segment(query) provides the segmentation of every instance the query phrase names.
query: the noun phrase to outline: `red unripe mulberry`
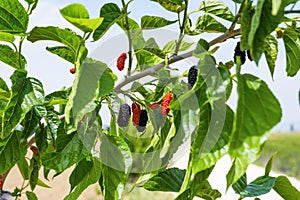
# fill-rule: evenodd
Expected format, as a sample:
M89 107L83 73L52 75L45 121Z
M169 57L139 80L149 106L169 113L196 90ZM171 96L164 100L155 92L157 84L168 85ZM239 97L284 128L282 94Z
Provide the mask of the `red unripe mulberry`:
M138 126L139 125L141 110L140 105L137 103L132 103L132 112L133 116L132 117L132 121L134 126Z
M127 54L125 53L123 53L118 57L117 62L117 66L118 70L122 71L123 70L125 65L125 61L127 58Z
M161 102L162 107L161 108L161 113L162 115L166 115L168 114L170 110L169 108L170 102L171 102L173 98L173 94L170 92L168 92L163 98Z

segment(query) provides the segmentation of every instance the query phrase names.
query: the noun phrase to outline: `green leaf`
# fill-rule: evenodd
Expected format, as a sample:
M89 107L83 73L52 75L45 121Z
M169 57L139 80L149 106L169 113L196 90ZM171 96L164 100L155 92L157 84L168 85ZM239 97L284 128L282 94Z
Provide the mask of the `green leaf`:
M43 164L46 168L53 169L58 173L63 171L74 164L81 160L86 154L87 156L87 152L78 134L67 134L63 131L61 131L63 132L58 134L56 142L57 148L56 152L48 153L42 155L41 159Z
M229 108L231 107L227 106L226 115L226 116L223 129L217 141L213 147L210 151L211 152L201 152L202 143L204 140L206 136L207 132L207 130L205 130L206 132L200 132L201 128L195 137L195 141L193 143L192 147L193 151L190 156L192 157L192 161L191 166L193 173L196 173L202 171L211 167L215 165L219 159L220 159L228 152L229 146L228 148L230 137L231 137L234 118L234 112ZM200 118L211 117L211 115L207 112L201 112L200 117ZM204 119L201 123L202 127L204 127L204 124L206 120L204 122ZM209 120L207 125L209 126Z
M141 18L141 25L142 29L148 29L164 27L177 22L177 20L175 20L171 21L166 19L162 17L156 16L150 16L146 15Z
M127 182L132 163L132 159L130 149L127 144L122 137L116 136L116 133L112 133L112 129L110 131L111 136L107 136L102 134L101 138L100 155L101 162L103 163L102 167L102 171L104 191L103 190L104 199L120 199L122 195L126 182Z
M50 188L52 187L48 185L41 180L39 179L38 178L37 185L38 186L46 188Z
M37 156L33 156L33 157L30 161L30 171L31 169L29 181L30 187L32 191L34 190L37 184L39 179L38 180L40 165L40 158Z
M244 190L239 193L241 196L246 197L254 197L262 195L267 193L270 192L273 187L275 183L276 178L267 176L262 176L256 179L248 185L247 186Z
M69 22L76 27L80 29L85 32L91 32L95 30L99 27L103 20L103 18L101 18L89 19L89 14L87 9L81 4L71 4L67 6L60 10L61 15Z
M278 14L279 10L280 10L282 1L280 0L272 0L272 15L274 15L274 16Z
M23 127L24 127L23 132L23 137L27 139L33 132L42 118L46 113L46 109L42 106L33 106L29 112L26 115L22 123Z
M95 100L99 97L99 79L101 85L101 79L104 74L105 70L108 70L106 64L99 61L86 60L82 65L72 87L72 90L65 110L66 116L66 120L69 124L71 118L73 117L76 125L82 118L84 114L90 112L96 108ZM110 93L113 89L111 83L110 83L108 87L100 85L101 89L101 94L106 94ZM110 77L106 76L107 77L103 77L102 81Z
M6 45L0 44L0 60L6 64L16 69L24 69L26 64L26 61L24 57L17 52L16 52L10 47ZM21 59L20 57L21 55Z
M250 49L250 47L248 41L248 36L251 29L251 26L250 26L255 10L252 6L252 1L250 0L245 0L244 2L244 6L242 9L240 21L241 23L241 40L240 45L242 50L246 50Z
M6 32L14 34L21 33L25 33L27 29L28 23L28 15L26 11L22 5L18 0L1 0L0 3L0 9L1 13L0 18L0 31L2 32Z
M46 47L47 50L52 53L57 55L62 58L71 63L75 63L76 60L75 56L76 56L73 51L69 48L65 46L58 46L54 47Z
M36 79L22 77L24 78L19 78L17 82L13 84L11 93L12 93L10 100L7 105L3 114L2 129L2 133L0 138L5 138L10 135L10 134L24 118L27 112L29 112L33 106L38 105L42 105L43 103L44 93L42 84ZM18 73L17 70L12 77Z
M66 104L67 102L68 92L64 90L60 91L56 91L47 95L46 97L45 95L45 105L50 107L51 106L59 104Z
M28 163L25 157L20 157L20 159L17 163L17 165L22 176L24 180L29 180L29 168Z
M100 79L98 84L99 84L98 88L99 90L98 97L100 97L108 95L113 91L115 82L117 80L117 76L113 74L113 72L108 68L106 68L106 69L103 73Z
M101 24L95 31L93 35L93 39L96 41L100 39L109 29L118 19L122 16L120 8L116 4L112 3L108 3L103 5L100 11L100 17L103 18L104 18L102 23Z
M47 27L34 27L30 32L27 38L30 41L34 43L34 42L44 40L56 41L65 45L76 55L76 54L83 42L81 37L77 35L69 29L62 29L57 27L49 26Z
M284 200L299 200L300 198L300 193L290 182L287 177L283 176L280 176L276 178L275 184L273 188Z
M26 196L28 200L38 200L38 198L34 192L26 191Z
M207 14L205 14L201 16L197 19L196 25L196 29L200 30L198 31L201 32L207 32L211 33L226 32L227 30L227 28L219 22L209 15Z
M300 34L294 30L290 28L287 28L284 33L284 37L283 38L286 54L286 62L287 66L286 67L286 71L288 76L294 76L296 75L300 68L300 57L299 59L300 51Z
M180 189L183 182L186 170L182 170L177 168L170 168L150 178L143 186L146 190L153 191L162 191L175 192L179 192Z
M183 11L186 7L186 6L187 5L183 4L183 0L161 0L155 1L157 0L151 0L154 1L159 2L159 4L165 8L167 10L172 12L179 13Z
M272 76L273 77L275 67L275 63L277 58L278 52L278 44L276 38L273 36L270 35L266 37L264 45L264 52L266 60L268 64L268 66Z
M197 45L194 51L193 52L193 56L200 58L204 56L207 52L209 48L209 43L205 40L201 38L197 43Z
M6 32L0 32L0 40L3 41L12 43L16 40L15 39L14 35Z
M89 161L85 159L83 159L77 164L75 168L72 172L69 178L69 180L71 187L70 191L71 191L80 183L93 167L93 161Z
M220 0L206 0L208 1L203 1L200 3L199 10L216 16L229 21L233 21L234 20L234 16L228 7Z
M274 158L275 156L275 155L274 153L268 161L265 168L265 176L269 176L270 171L271 173Z
M12 168L23 156L24 158L26 153L27 147L27 143L26 143L23 141L21 141L21 133L15 131L8 140L5 144L0 146L0 160L6 162L1 162L0 165L0 174L2 174L6 172Z
M281 108L279 102L270 90L265 82L250 74L238 75L238 104L235 119L232 139L230 143L230 154L235 160L232 167L227 175L227 186L228 186L236 182L244 173L249 164L255 161L259 156L263 143L265 142L270 130L280 121L282 114Z
M272 0L259 0L252 20L251 27L248 37L248 42L250 47L252 59L256 62L257 64L261 56L264 51L264 46L265 38L272 32L273 32L280 22L284 14L284 8L282 5L277 15L272 15Z
M246 189L247 185L247 177L246 173L241 177L240 178L240 179L232 185L233 190L234 188L235 193L239 194Z
M198 190L197 196L200 197L205 200L214 200L220 198L222 195L218 190L214 189L203 189L199 191Z
M171 52L175 52L176 48L177 40L173 40L169 42L163 47L162 51L170 53ZM185 51L191 48L194 43L192 42L187 42L183 40L183 42L182 40L179 48L179 51Z
M84 169L86 172L84 175L82 172L78 172L80 173L81 180L79 180L79 177L75 178L79 181L73 191L64 198L64 200L69 200L78 199L78 198L86 188L92 184L96 183L100 178L102 169L101 163L95 158L94 157L93 161L88 161L90 162L89 166L90 165L88 170ZM77 169L76 167L75 171Z

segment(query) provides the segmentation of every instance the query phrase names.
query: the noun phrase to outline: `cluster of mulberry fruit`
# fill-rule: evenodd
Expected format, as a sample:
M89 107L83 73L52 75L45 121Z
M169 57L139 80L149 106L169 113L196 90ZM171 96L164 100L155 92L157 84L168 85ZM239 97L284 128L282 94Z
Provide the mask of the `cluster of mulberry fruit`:
M124 69L126 58L127 60L127 54L125 53L123 53L118 57L117 62L117 67L119 71L122 71Z
M136 125L136 127L139 132L143 132L145 130L148 119L148 115L146 110L141 110L140 106L139 104L134 102L131 107L127 104L123 104L120 106L120 110L118 116L117 122L120 127L124 127L128 126L130 117L131 117L131 109L132 111L132 122L135 127Z

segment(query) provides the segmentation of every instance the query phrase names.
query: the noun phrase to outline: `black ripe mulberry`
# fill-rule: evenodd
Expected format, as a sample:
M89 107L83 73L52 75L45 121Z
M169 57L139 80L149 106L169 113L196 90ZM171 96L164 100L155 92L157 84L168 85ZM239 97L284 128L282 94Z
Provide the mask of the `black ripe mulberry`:
M250 50L248 50L246 51L248 59L251 61L253 61L252 57L251 56Z
M128 125L131 114L130 106L127 104L123 104L120 106L120 110L118 116L117 122L120 127L126 127Z
M244 64L246 60L246 53L245 51L241 51L240 46L240 42L238 42L235 48L234 53L234 61L236 64L236 57L239 56L240 58L241 64Z
M148 119L148 115L146 110L141 110L140 116L139 125L136 127L139 132L143 132L145 130Z
M191 89L194 85L196 83L198 71L198 67L197 66L193 66L189 69L188 76L188 89Z

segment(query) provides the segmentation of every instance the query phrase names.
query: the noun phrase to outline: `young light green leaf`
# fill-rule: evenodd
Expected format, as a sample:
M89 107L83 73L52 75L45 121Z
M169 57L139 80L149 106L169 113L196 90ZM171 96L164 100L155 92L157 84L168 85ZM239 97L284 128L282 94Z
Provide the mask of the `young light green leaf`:
M5 142L4 145L1 146L0 151L0 160L4 161L6 162L1 162L0 167L0 174L2 174L6 172L12 168L23 156L24 158L27 151L27 143L21 141L21 132L14 131L16 132L12 133L10 138L6 140L6 144ZM3 142L3 141L4 140L0 141Z
M82 65L72 87L72 90L65 110L66 116L66 120L69 124L71 118L73 117L76 125L82 118L84 114L90 112L95 109L96 105L95 101L96 97L99 97L99 81L107 68L106 64L99 61L86 60ZM112 88L108 87L109 91L101 91L103 95L111 92Z
M69 200L78 199L78 198L86 188L92 184L96 183L100 178L102 169L101 162L95 158L94 157L93 161L88 161L91 162L91 167L90 165L88 171L84 174L81 172L82 177L80 181L78 178L80 177L77 177L78 182L72 192L65 197L64 200Z
M82 44L82 39L81 37L77 35L69 29L62 29L57 27L49 26L47 27L36 27L31 30L27 38L30 41L34 43L34 42L44 40L49 40L59 42L67 46L75 54L76 54Z
M61 15L69 22L73 25L85 32L91 32L95 30L99 27L103 20L103 18L101 18L89 19L89 14L87 9L81 4L71 4L67 6L60 10Z
M262 176L252 181L254 182L249 183L245 189L239 193L241 196L246 197L254 197L262 195L267 193L270 192L274 185L275 184L276 178L268 176Z
M30 191L26 191L26 196L28 200L38 200L38 198L35 193Z
M288 179L288 178L284 176L280 176L276 178L275 184L273 188L284 200L299 200L300 198L300 193L291 183Z
M183 182L186 170L184 170L176 168L170 168L154 176L147 181L143 186L146 190L153 191L162 191L175 192L179 192L180 189Z
M201 2L199 7L199 11L202 11L207 13L212 14L216 16L229 21L233 21L234 19L234 17L232 13L228 7L220 0L206 0L208 1L203 1Z
M177 20L175 20L171 21L166 19L162 17L156 16L150 16L146 15L141 18L141 25L142 29L148 29L164 27L177 22Z
M287 28L284 33L284 35L283 39L286 52L286 62L287 66L286 67L286 71L288 76L295 76L299 70L300 68L300 56L299 58L300 52L300 33L299 33L294 30L290 28Z
M281 6L279 10L277 15L273 16L271 12L272 10L272 1L270 0L259 0L256 7L254 15L252 19L251 28L248 37L248 42L250 47L252 59L256 62L257 64L261 56L264 51L264 46L265 38L272 32L273 32L280 22L284 14L284 6Z
M1 32L0 30L0 39L1 41L10 42L10 43L14 42L15 38L13 34L5 32Z
M201 16L197 19L196 26L196 28L194 28L200 30L197 32L208 32L212 33L217 32L226 32L227 28L219 22L209 15L207 14L205 14Z
M230 144L230 155L234 158L236 158L234 163L227 176L227 186L229 186L237 181L244 173L249 164L255 161L258 157L260 153L262 144L265 142L266 138L269 134L268 132L280 121L282 114L281 108L279 102L270 90L265 82L250 74L238 75L238 96L239 94L237 111L234 124L235 124L233 135ZM257 109L251 109L255 107Z
M18 0L1 0L0 3L1 16L0 21L0 31L4 32L13 33L11 34L25 33L27 29L28 23L29 20L28 15L25 9L22 5Z
M0 44L0 61L1 61L10 66L16 69L24 69L26 64L26 61L24 57L17 52L16 52L10 47L6 45ZM21 59L20 57L21 55Z
M272 76L272 78L274 73L275 67L275 63L277 59L278 51L278 43L275 37L271 35L270 35L266 37L264 45L264 52L266 60L268 64L269 69Z
M93 39L96 41L100 39L108 30L122 15L120 8L116 4L112 3L108 3L103 5L100 11L100 17L103 18L103 22L101 24L95 31L93 35Z

